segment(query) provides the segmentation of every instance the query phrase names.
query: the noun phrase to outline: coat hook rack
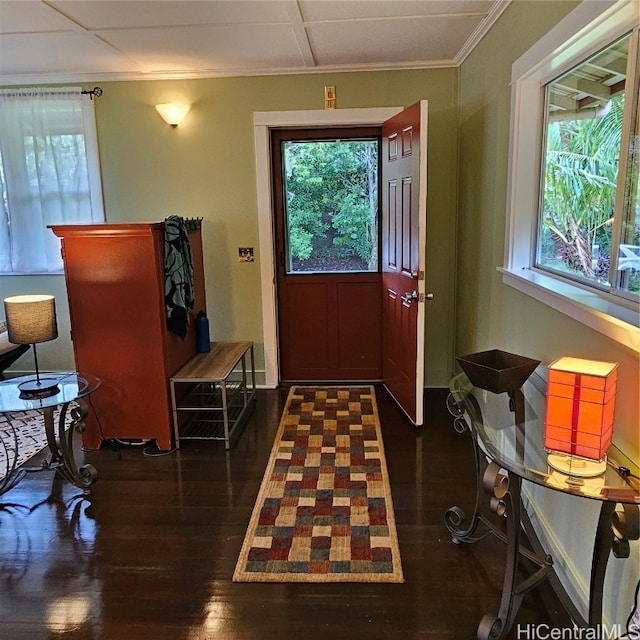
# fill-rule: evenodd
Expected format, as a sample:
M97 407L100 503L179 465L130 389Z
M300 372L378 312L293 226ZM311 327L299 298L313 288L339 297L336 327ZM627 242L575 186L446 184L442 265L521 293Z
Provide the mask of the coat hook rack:
M203 218L185 218L184 221L188 232L196 231L201 229L201 225Z

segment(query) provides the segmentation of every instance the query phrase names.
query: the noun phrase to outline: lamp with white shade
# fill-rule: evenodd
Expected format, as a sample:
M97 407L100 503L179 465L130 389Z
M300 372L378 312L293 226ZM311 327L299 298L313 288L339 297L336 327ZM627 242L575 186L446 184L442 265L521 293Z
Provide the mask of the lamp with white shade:
M55 303L55 298L51 295L20 295L4 298L4 305L9 343L18 344L33 344L35 367L35 377L31 377L18 386L23 397L45 397L57 393L57 378L40 375L37 357L36 344L54 339L58 337Z

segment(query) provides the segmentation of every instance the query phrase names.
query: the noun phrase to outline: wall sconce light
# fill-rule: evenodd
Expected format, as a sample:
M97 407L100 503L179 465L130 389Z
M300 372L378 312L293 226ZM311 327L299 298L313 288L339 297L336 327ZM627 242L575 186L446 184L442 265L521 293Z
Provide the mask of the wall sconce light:
M18 344L33 344L36 375L18 385L22 397L29 398L47 397L58 392L57 379L50 377L41 377L39 371L36 348L36 343L52 340L58 337L55 304L55 298L50 295L21 295L4 298L4 305L9 343Z
M606 455L612 439L618 363L587 360L570 357L562 357L549 365L546 405L545 436L545 447L549 453L547 461L549 466L570 476L594 477L605 472L607 461Z
M190 105L186 104L169 103L155 105L155 108L166 123L173 127L176 127L183 121L190 109Z

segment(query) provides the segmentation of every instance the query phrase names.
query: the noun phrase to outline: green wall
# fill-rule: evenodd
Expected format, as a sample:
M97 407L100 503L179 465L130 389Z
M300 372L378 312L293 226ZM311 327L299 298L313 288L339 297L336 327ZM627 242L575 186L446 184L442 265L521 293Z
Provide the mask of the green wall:
M501 274L495 269L503 264L509 137L511 64L579 3L573 2L535 2L518 0L512 3L489 33L461 66L459 101L459 199L457 241L456 318L456 355L497 347L538 359L547 364L563 355L618 361L620 365L614 441L634 460L638 462L638 355L597 332L503 284ZM578 598L584 598L589 582L591 543L599 505L528 486L532 500L530 510L538 522L539 528L559 554L555 559L570 591ZM632 547L633 558L626 562L612 559L607 584L605 612L610 623L624 623L632 604L633 588L640 572L638 543Z
M257 369L263 369L260 275L253 121L253 112L323 109L325 84L336 85L338 108L407 106L421 99L429 100L429 174L427 289L435 293L435 300L427 305L427 332L426 385L445 386L451 372L454 263L457 127L457 68L430 70L275 76L174 81L99 83L105 93L95 101L106 215L109 222L158 221L171 214L204 218L203 227L207 304L213 340L253 340L257 346ZM67 304L61 276L0 278L2 294L41 290L56 293L62 330L68 325ZM61 330L59 339L38 348L43 367L57 369L73 367L72 347L66 331ZM185 101L193 105L184 123L174 129L165 124L154 109L156 103ZM238 263L237 248L252 245L256 251L256 263ZM13 367L14 371L32 368L30 356L25 356Z

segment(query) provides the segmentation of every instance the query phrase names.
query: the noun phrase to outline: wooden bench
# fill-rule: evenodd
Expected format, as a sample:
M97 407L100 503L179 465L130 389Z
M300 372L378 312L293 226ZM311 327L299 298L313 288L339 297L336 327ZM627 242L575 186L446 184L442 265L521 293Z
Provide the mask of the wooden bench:
M0 380L5 380L4 371L11 365L23 354L28 350L30 345L24 344L14 344L8 341L8 332L7 334L6 322L0 322Z
M180 439L215 440L224 440L226 450L231 448L231 436L242 426L252 407L256 389L253 342L212 342L210 351L196 355L170 378L170 385L175 435L176 448L180 448ZM188 418L184 422L180 420L179 413ZM178 392L176 387L186 387Z

